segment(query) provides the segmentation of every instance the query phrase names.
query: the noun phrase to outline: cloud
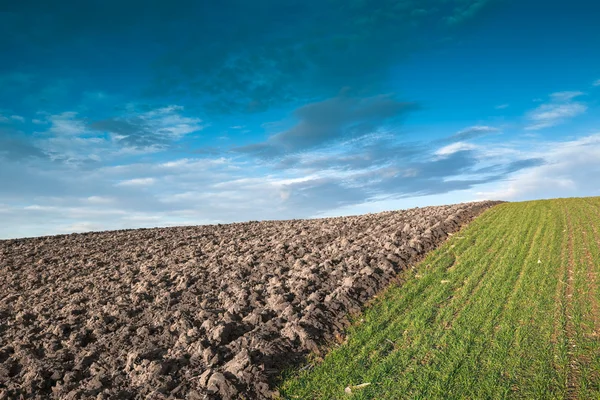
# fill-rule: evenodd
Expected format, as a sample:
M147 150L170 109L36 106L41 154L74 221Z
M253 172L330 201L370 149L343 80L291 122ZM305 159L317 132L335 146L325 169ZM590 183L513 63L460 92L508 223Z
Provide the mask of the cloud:
M482 198L487 197L508 200L524 200L542 198L595 196L600 195L600 133L568 141L546 142L536 144L536 150L531 150L533 155L544 159L544 163L525 170L513 176L506 183L487 191L481 191L478 195Z
M496 106L495 109L505 109L509 107L509 104L503 104Z
M600 86L600 79L596 80L595 82L592 82L594 83L591 85L595 87Z
M445 146L437 150L434 154L441 156L446 156L458 152L468 150L473 150L478 147L469 143L461 142L457 142L452 144Z
M40 140L36 144L54 161L64 163L82 166L88 163L95 164L106 160L106 157L110 155L111 151L110 143L103 138L95 137L71 137L58 136Z
M0 127L0 162L3 160L19 161L35 159L42 159L47 158L47 155L39 148L31 143L30 139L24 134L16 130Z
M280 186L280 197L282 202L288 210L295 209L306 215L313 215L322 211L342 207L346 205L360 203L369 197L369 192L362 188L345 185L337 179L331 178L319 178L315 179L296 182Z
M546 163L545 159L541 157L536 157L532 158L519 159L515 161L509 161L505 163L500 163L491 165L475 170L474 173L479 174L487 173L492 174L509 174L525 169L542 165Z
M469 150L462 150L446 155L429 157L420 161L409 161L404 163L362 171L356 171L352 174L348 174L341 179L335 180L338 184L342 182L343 186L359 190L362 196L353 200L353 204L359 204L380 199L398 199L419 196L424 196L471 188L476 185L500 179L502 175L483 175L476 177L467 176L479 162L476 153Z
M234 190L235 192L249 190L264 193L262 199L282 216L306 216L317 215L326 211L383 197L390 198L399 198L432 194L468 188L478 184L502 178L500 173L472 178L463 179L459 176L469 172L479 163L477 153L470 151L458 151L441 157L432 155L421 161L409 159L394 164L342 170L336 168L315 171L310 176L303 170L295 171L285 171L283 176L294 176L298 178L266 178L244 179L218 185L220 192ZM189 201L202 199L203 204L214 196L203 197L199 194L184 196ZM252 199L250 195L244 196L238 195L240 199Z
M205 128L200 119L183 116L183 107L174 105L165 107L151 108L147 111L140 112L130 108L125 115L91 123L78 112L72 111L50 114L46 112L39 112L39 118L32 120L37 126L46 129L25 134L15 129L14 123L0 128L0 158L18 160L37 158L53 162L89 167L124 157L138 156L168 149L171 145L189 134ZM22 121L23 117L13 114L7 121Z
M303 218L320 215L333 210L378 199L397 199L443 193L470 188L505 179L515 172L537 165L530 157L513 154L511 160L493 168L486 168L491 158L484 147L455 148L451 151L440 149L431 144L401 143L396 135L379 133L340 142L329 147L315 149L297 154L300 158L288 165L264 163L259 159L248 160L244 157L226 157L172 158L160 161L129 162L84 169L67 163L35 161L34 165L23 164L20 160L4 160L0 172L0 181L5 182L0 199L3 223L0 227L0 237L29 236L33 234L64 233L87 226L96 229L116 229L136 227L182 225L264 219Z
M126 147L142 148L165 145L169 142L168 136L155 131L147 123L144 119L137 117L133 117L126 119L110 119L92 122L89 126L92 130L110 133L114 141Z
M459 141L468 140L487 135L492 133L496 133L500 132L500 129L493 127L476 125L462 130L448 138L448 141Z
M295 110L294 115L298 122L290 128L269 137L267 141L236 148L235 151L268 158L312 149L338 141L361 137L374 132L385 125L395 123L408 112L417 108L414 103L400 102L390 95L380 95L372 97L362 98L340 96L322 101L305 105Z
M51 115L48 119L51 124L49 131L49 133L53 134L57 136L75 136L85 134L87 130L86 126L83 120L77 119L77 112L65 112L55 115Z
M87 125L89 129L109 133L114 141L122 146L137 149L149 148L148 149L162 148L186 135L203 129L202 120L198 118L184 117L180 113L184 108L180 106L173 105L166 107L159 108L143 113L136 113L123 117L112 118L93 122Z
M522 170L540 166L544 165L548 162L544 158L540 157L531 158L513 161L509 163L502 166L503 172L508 174Z
M96 163L102 160L110 154L112 150L111 144L103 134L89 129L84 119L79 116L77 112L62 112L62 113L51 115L45 115L45 120L49 125L46 131L35 132L29 139L31 143L45 153L51 161L62 163L75 164L81 166L87 163Z
M513 155L511 160L492 168L489 164L488 149L461 142L435 149L431 146L399 143L396 138L384 135L366 137L317 150L308 151L298 155L285 157L276 165L285 174L295 174L300 178L296 180L279 181L280 189L280 198L286 208L313 210L315 215L328 211L327 207L341 208L383 198L396 199L418 196L425 196L472 188L476 186L499 181L518 171L540 165L544 160ZM361 159L366 147L377 150L373 153L379 157ZM376 153L385 149L390 152Z
M334 144L317 150L284 156L272 166L278 169L298 169L310 172L330 169L343 170L353 170L373 168L415 159L422 155L427 154L427 146L421 143L399 142L393 134L380 134L376 133L356 139Z
M85 199L88 203L93 204L109 204L114 203L115 199L110 197L96 196L90 196Z
M11 115L8 117L1 114L0 115L0 123L11 123L12 121L23 122L26 120L21 116L17 115Z
M122 181L118 183L117 182L117 186L133 186L140 187L153 185L156 181L154 178L137 178L135 179L131 179Z
M552 93L550 96L553 101L558 102L567 102L577 97L579 97L586 94L580 91L562 91L564 92L560 92Z
M551 101L541 105L527 114L527 119L531 122L524 128L527 130L537 130L555 126L561 124L566 120L582 114L586 112L588 107L585 103L581 102L573 101L573 99L584 94L583 92L560 92L551 94Z

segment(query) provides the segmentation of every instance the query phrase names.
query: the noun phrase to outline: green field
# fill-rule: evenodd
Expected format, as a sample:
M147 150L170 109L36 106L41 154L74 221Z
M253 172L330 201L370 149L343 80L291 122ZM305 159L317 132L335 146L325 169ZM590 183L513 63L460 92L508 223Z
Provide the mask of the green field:
M582 198L502 204L487 211L467 227L454 235L439 249L431 253L414 269L401 276L402 283L386 290L356 319L343 344L333 346L323 361L315 357L302 369L288 374L279 387L282 399L452 399L526 398L531 399L600 399L600 284L600 198ZM365 387L352 389L352 394L345 393L345 388L367 383Z

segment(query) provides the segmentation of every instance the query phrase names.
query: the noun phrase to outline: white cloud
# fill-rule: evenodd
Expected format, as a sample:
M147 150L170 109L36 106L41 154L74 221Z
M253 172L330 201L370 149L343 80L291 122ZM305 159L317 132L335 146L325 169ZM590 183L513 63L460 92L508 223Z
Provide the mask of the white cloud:
M154 128L174 139L178 139L187 134L201 130L205 127L199 124L203 121L198 118L185 117L175 113L175 111L182 110L184 107L176 106L171 106L162 109L143 114L141 117L149 121Z
M587 111L587 106L580 103L573 104L564 104L560 105L552 104L546 104L539 107L533 112L529 116L532 123L525 128L527 130L536 130L555 126L563 122L564 119L571 118L584 113Z
M123 156L128 156L149 155L154 153L158 153L164 150L164 147L159 145L150 145L152 146L136 147L126 147L118 148L113 151L112 155L116 157ZM112 137L113 141L116 138Z
M600 133L570 141L539 143L533 152L544 157L547 163L517 173L508 182L479 193L479 198L490 198L508 200L522 200L571 196L589 196L600 195Z
M199 171L204 171L209 168L215 167L231 169L236 169L240 168L229 161L232 161L224 157L217 157L219 158L205 159L195 159L185 158L157 164L157 168L171 174L178 173L176 174L196 173Z
M472 139L494 133L500 132L500 129L493 127L482 125L474 125L459 131L450 137L449 140L467 140Z
M551 101L540 106L528 113L527 117L530 121L529 125L524 128L527 130L537 130L559 125L569 118L573 118L586 112L588 108L586 104L582 102L572 101L585 93L572 91L573 92L559 92L551 94Z
M58 136L75 136L83 134L87 131L86 127L83 121L77 119L77 112L62 112L64 113L49 116L49 119L52 124L48 132Z
M161 167L170 168L175 168L187 166L191 163L195 162L187 158L183 158L185 159L174 160L176 161L171 161L160 164Z
M512 164L514 168L503 168L516 160L527 160L528 154L520 153L504 143L502 147L490 149L486 146L476 146L459 139L455 143L439 148L422 143L417 145L399 143L392 132L378 131L370 135L290 156L288 160L264 161L229 153L219 157L169 159L145 154L144 160L132 157L120 158L124 147L103 132L95 131L74 112L40 117L50 122L50 129L37 133L45 150L64 162L35 161L37 165L27 168L16 162L0 169L0 181L7 182L0 197L2 217L0 237L13 237L72 232L76 230L97 230L270 219L303 218L354 204L361 204L373 200L447 193L454 190L467 188L512 173L527 164ZM164 132L167 136L183 134L188 130L184 125L198 124L201 120L180 115L181 106L169 106L146 113L133 113L130 122L150 121L157 126L175 127ZM470 138L499 130L489 126L475 125L458 133ZM128 126L116 135L126 135L135 127ZM74 162L85 157L80 166ZM428 204L416 199L417 204Z
M39 140L39 145L50 158L56 161L60 161L69 164L78 164L82 162L100 162L110 151L109 144L104 138L72 136L68 137L60 136Z
M156 181L156 179L152 178L136 178L134 179L124 180L117 183L117 186L138 186L136 187L144 186L148 186L153 185Z
M146 121L155 129L157 129L162 133L166 134L174 139L178 139L187 134L204 129L205 126L201 125L202 120L198 118L186 117L179 113L184 110L184 106L174 105L169 106L150 111L139 115L140 118Z
M447 156L455 153L460 151L477 149L477 146L469 143L463 142L456 142L438 149L435 153L435 155L440 156Z
M36 204L32 205L23 207L24 210L37 211L51 211L56 210L56 207L48 206L43 206Z
M509 104L503 104L496 106L495 109L505 109L509 107Z
M537 110L537 111L532 117L533 120L545 121L549 120L553 120L571 117L575 116L585 111L587 108L586 106L579 104L568 104L564 105L549 105L543 106Z
M21 117L23 116L15 115L11 115L7 117L7 116L0 114L0 122L8 123L12 121L23 122L25 122L25 118Z
M168 149L174 141L179 140L189 134L203 130L207 125L202 123L201 119L182 115L183 107L176 105L168 106L145 112L137 111L135 104L127 104L125 114L106 119L93 122L89 124L89 129L99 133L107 133L114 146L119 148L120 154L131 154L152 153Z
M0 177L14 175L8 188L3 188L10 197L0 196L0 203L5 203L10 211L1 211L0 237L6 238L61 233L84 230L98 230L271 219L304 218L351 204L361 204L373 196L379 198L397 196L407 193L412 196L428 193L446 193L447 188L466 187L460 183L446 181L445 177L467 172L471 167L478 168L478 156L484 149L460 142L438 150L437 155L432 151L419 155L419 160L382 158L386 162L359 164L348 168L337 165L316 168L312 171L302 167L283 169L271 168L263 164L249 162L242 158L185 158L168 161L136 163L90 168L68 168L54 164L45 169L23 170L19 164L10 171L0 170ZM19 205L26 199L35 199L36 203L25 208ZM475 154L455 155L459 150L473 150ZM520 159L520 154L513 154L510 159ZM335 159L344 154L337 152L332 155ZM420 156L432 158L423 162ZM497 154L510 152L498 149ZM390 149L396 155L398 149Z
M578 91L562 91L564 92L560 92L552 93L550 96L553 101L558 102L567 102L577 97L579 97L585 94L584 92Z
M168 148L171 141L177 140L186 135L204 128L200 119L187 117L178 113L183 110L182 106L172 105L147 112L141 113L130 107L126 117L104 121L107 129L101 129L83 118L76 112L70 111L52 115L44 112L38 112L42 117L31 120L36 124L51 124L46 130L36 132L34 143L53 160L71 164L79 164L87 162L103 162L129 156L147 155L163 151ZM116 132L111 132L109 127L116 127ZM21 116L13 116L17 121ZM124 129L123 134L117 129Z
M600 79L596 80L595 82L592 82L594 83L591 85L595 87L600 86Z
M164 115L168 115L173 113L177 111L181 111L185 108L184 107L179 105L171 105L164 107L153 110L148 112L143 115L145 115L152 118L157 116Z
M110 197L96 196L90 196L85 199L87 203L94 204L109 204L114 203L115 199Z

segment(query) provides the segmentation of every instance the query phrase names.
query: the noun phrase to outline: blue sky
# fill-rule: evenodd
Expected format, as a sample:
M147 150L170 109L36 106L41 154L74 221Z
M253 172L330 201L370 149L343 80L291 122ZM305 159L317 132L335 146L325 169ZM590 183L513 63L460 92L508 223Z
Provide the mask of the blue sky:
M590 1L427 0L225 1L120 1L52 2L25 0L0 5L0 239L95 230L344 215L484 199L520 200L555 197L600 195L600 29L597 23L600 5Z

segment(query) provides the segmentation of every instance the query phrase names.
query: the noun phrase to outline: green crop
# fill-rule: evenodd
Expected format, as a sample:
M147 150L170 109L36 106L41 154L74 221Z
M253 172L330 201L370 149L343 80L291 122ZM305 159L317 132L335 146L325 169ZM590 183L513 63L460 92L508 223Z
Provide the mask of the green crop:
M503 204L490 209L430 254L414 268L402 274L399 284L390 286L358 316L346 333L346 342L333 346L322 361L314 357L308 366L286 373L279 387L282 399L487 399L515 398L538 399L600 399L600 241L600 198L581 199L563 199Z

